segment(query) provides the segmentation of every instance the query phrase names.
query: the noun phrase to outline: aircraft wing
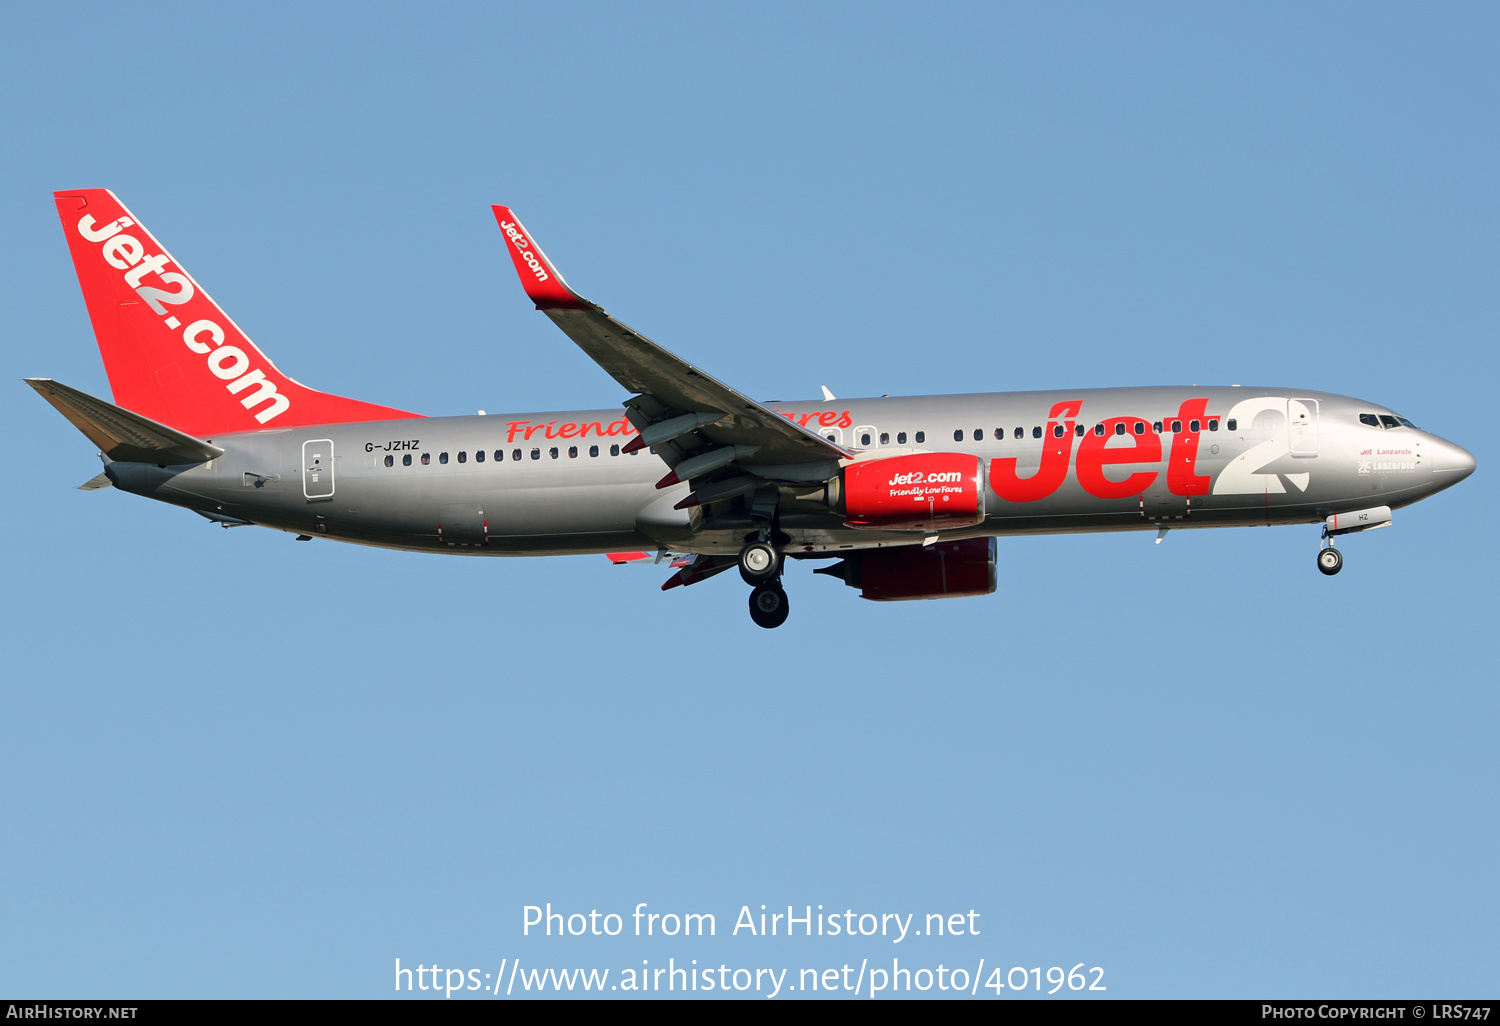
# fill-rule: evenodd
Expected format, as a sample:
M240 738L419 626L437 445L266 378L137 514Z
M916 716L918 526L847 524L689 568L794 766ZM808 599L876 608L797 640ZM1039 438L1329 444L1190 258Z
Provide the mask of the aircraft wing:
M733 389L636 332L572 290L509 208L498 204L492 208L528 297L597 363L635 397L625 403L632 423L643 433L636 447L651 445L673 470L658 487L686 480L706 482L713 479L736 495L753 490L759 479L812 484L836 475L841 461L856 454L794 422ZM733 492L736 469L751 476L738 492Z

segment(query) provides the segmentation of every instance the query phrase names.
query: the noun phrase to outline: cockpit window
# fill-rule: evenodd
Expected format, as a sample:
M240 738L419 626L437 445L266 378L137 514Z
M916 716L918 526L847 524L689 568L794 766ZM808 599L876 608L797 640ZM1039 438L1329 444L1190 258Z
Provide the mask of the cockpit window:
M1400 426L1398 420L1393 416L1384 414L1379 416L1382 424L1386 428L1396 428Z
M1403 426L1416 429L1416 425L1406 418L1398 416L1396 418Z
M1375 415L1371 413L1360 413L1359 418L1360 422L1365 425L1375 427L1379 427L1379 418Z

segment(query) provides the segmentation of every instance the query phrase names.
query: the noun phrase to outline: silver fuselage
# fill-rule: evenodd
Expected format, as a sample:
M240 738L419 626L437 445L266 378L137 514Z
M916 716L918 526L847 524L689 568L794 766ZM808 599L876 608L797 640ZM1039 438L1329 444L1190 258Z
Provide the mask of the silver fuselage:
M1195 387L1126 388L778 403L768 405L844 445L876 455L945 450L976 454L990 470L984 523L943 537L1309 523L1362 508L1407 505L1458 482L1474 469L1473 458L1459 446L1416 428L1368 426L1359 414L1392 415L1386 407L1338 395L1289 388ZM616 409L333 424L214 437L224 456L187 468L115 463L106 470L121 489L222 517L293 532L379 546L474 555L534 555L650 549L734 554L755 525L742 499L676 511L690 486L654 487L669 469L651 451L611 455L635 434ZM815 496L801 500L785 489L777 526L790 538L788 553L815 554L878 546L921 544L921 534L853 529ZM1137 418L1157 440L1158 457L1111 465L1102 473L1129 493L1102 497L1080 480L1077 464L1084 435L1117 418L1131 419L1126 435L1092 443L1151 452L1151 441L1135 434ZM1065 440L1068 467L1053 490L1018 501L995 491L997 476L1023 480L1041 470L1049 444L1059 453ZM1186 450L1171 421L1196 400L1205 400L1191 474L1206 485L1173 489L1168 468ZM1080 403L1067 428L1048 420L1058 403Z

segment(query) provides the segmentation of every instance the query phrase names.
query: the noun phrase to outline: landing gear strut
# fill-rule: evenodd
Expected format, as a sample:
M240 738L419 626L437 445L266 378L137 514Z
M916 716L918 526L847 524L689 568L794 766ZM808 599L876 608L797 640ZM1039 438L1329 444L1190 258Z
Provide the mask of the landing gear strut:
M757 586L751 593L749 601L750 614L755 624L763 628L770 629L778 627L787 619L789 612L787 595L778 582L763 586Z
M1341 570L1343 563L1342 554L1333 546L1332 537L1327 526L1325 526L1321 535L1319 551L1317 557L1317 564L1319 571L1325 575L1331 576L1337 574Z

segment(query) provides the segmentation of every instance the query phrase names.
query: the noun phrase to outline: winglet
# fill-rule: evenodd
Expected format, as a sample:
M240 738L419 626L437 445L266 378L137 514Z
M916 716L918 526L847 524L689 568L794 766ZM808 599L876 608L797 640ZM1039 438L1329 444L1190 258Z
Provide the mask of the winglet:
M596 306L581 297L571 289L513 213L509 207L495 204L492 209L501 230L505 237L508 250L526 292L539 310L558 309L597 310Z

